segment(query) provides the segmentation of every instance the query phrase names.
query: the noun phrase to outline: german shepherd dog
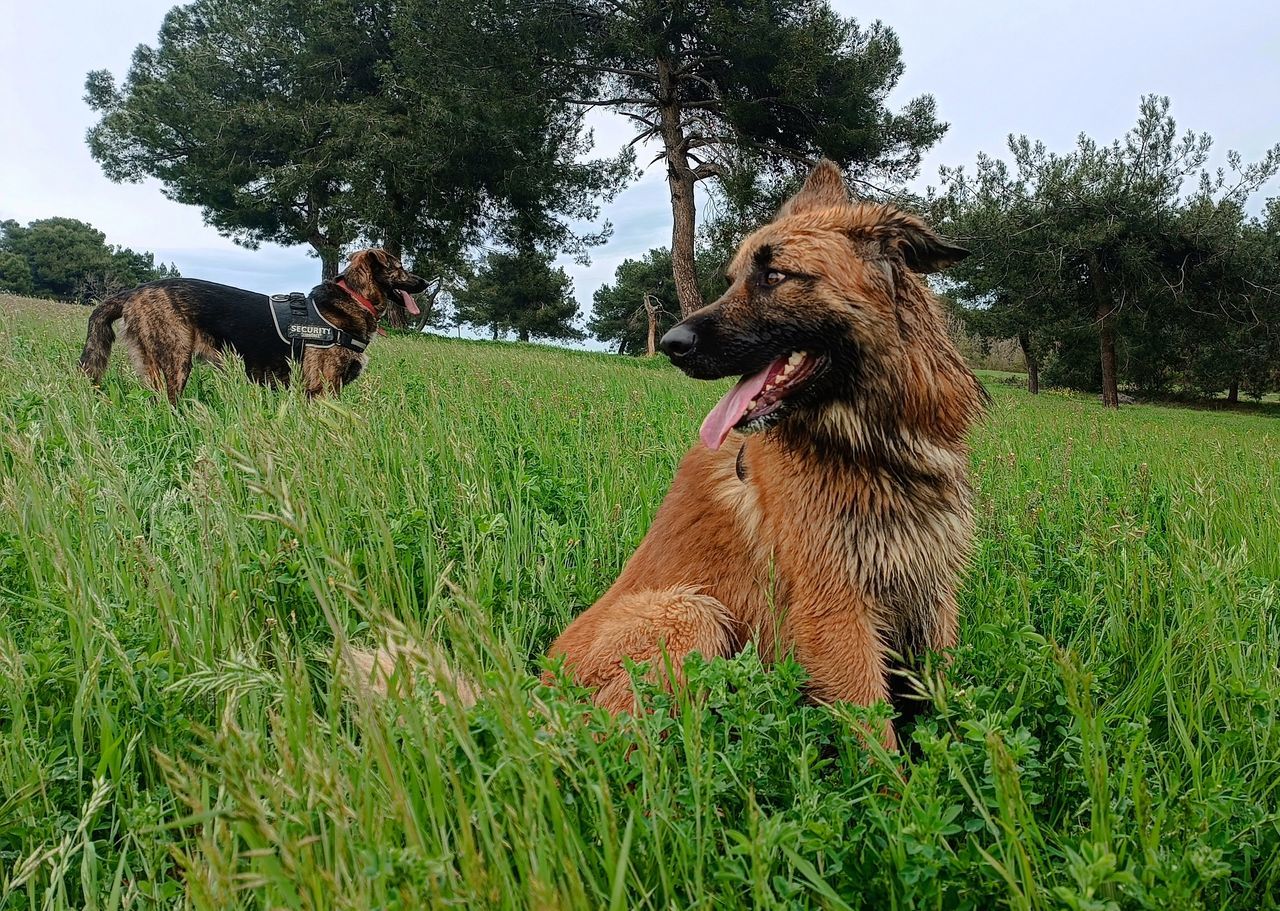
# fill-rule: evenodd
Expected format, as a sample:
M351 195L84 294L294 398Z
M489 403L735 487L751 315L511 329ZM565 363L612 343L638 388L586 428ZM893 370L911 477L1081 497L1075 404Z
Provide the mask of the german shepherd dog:
M249 379L267 385L288 384L291 372L290 345L278 335L266 295L205 281L177 278L148 283L105 300L91 313L85 346L79 363L96 384L106 370L117 320L124 319L124 340L138 373L156 391L164 391L175 406L188 380L195 357L220 365L224 351L231 349L242 357ZM389 300L398 293L410 314L419 312L410 295L427 289L427 281L407 271L397 259L380 248L355 252L343 274L312 289L317 311L335 328L344 331L362 347L371 341ZM306 346L301 357L301 377L309 396L339 392L344 385L355 380L367 362L366 354L336 344L328 348Z
M596 703L614 712L634 709L634 693L624 659L671 668L678 684L686 655L730 656L752 639L766 658L791 651L807 670L812 698L869 705L891 699L897 658L951 648L957 640L956 581L969 556L974 527L966 432L982 411L986 394L949 340L938 304L919 274L936 271L966 256L918 219L891 206L850 201L839 167L823 160L775 220L746 238L726 272L731 285L721 298L687 317L664 335L660 347L691 377L710 380L741 374L742 378L709 413L701 428L701 442L686 455L646 537L611 588L563 632L550 648L577 682L593 689ZM356 656L371 683L385 687L396 652ZM893 726L870 734L896 747ZM464 680L458 693L474 693Z

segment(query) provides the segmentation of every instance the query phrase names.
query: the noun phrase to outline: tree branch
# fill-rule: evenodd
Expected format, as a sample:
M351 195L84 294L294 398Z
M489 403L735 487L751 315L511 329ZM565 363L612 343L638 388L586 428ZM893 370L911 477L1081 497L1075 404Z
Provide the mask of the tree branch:
M719 166L709 162L699 163L697 168L693 171L693 176L695 181L702 180L711 177L724 177L724 170Z
M566 103L581 106L591 107L596 106L618 106L625 105L650 106L654 104L652 99L629 97L616 97L614 98L594 100L590 99L566 98L561 99Z
M624 76L656 82L658 78L655 73L641 70L605 66L585 61L567 61L564 65L583 70Z

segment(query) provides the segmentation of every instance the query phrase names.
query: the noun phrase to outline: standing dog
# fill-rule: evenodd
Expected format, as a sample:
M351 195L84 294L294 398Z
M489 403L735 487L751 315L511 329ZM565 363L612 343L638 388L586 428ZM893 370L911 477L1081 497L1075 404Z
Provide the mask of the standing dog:
M175 405L187 382L196 356L220 365L224 350L232 349L243 358L247 375L255 382L272 385L289 383L291 368L291 347L266 295L194 279L164 279L116 295L99 304L90 317L87 338L79 364L96 384L102 379L115 336L112 324L123 318L125 342L138 373L158 392L164 389L171 404ZM364 351L372 338L389 299L398 294L411 314L419 312L410 295L427 289L427 281L407 271L395 257L377 248L354 253L343 275L315 287L310 294L317 319L311 335L331 340L328 348L305 343L300 337L294 347L299 356L302 379L308 395L339 392L344 384L354 381L368 361Z
M890 698L893 657L950 648L957 638L956 583L972 547L973 523L966 432L982 410L985 393L948 338L937 302L920 277L961 259L967 252L942 240L919 219L886 205L850 202L839 168L824 160L771 223L746 239L727 271L731 286L720 299L689 316L666 333L660 347L688 375L704 380L746 374L708 415L701 428L701 443L687 454L647 535L613 586L563 632L550 649L576 681L593 689L596 703L614 712L632 709L635 697L624 659L658 665L667 660L678 679L686 655L728 656L753 639L767 657L791 650L807 670L814 699L870 705ZM357 656L357 666L385 686L395 652ZM438 677L446 674L437 658L428 663ZM890 725L882 738L891 747L897 742Z

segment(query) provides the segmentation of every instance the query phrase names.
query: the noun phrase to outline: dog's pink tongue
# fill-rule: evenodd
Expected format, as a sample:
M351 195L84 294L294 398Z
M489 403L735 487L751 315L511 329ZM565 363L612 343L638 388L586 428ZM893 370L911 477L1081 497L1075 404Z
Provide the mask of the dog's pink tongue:
M701 426L700 437L702 441L709 449L716 450L721 446L733 428L741 419L746 412L751 401L766 384L772 364L756 374L744 377L722 398L707 416Z
M400 291L405 309L410 315L420 315L420 311L413 297L407 291L401 290Z

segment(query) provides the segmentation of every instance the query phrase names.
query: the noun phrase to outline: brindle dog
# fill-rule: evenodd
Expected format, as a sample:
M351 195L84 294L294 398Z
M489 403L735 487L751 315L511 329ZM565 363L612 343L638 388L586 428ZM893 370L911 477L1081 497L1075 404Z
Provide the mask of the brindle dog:
M250 380L267 385L288 384L291 372L290 346L277 334L266 295L200 280L179 278L156 281L116 295L101 303L92 313L80 366L96 384L102 380L115 336L113 324L123 318L123 339L139 374L155 391L164 391L175 405L188 380L195 357L221 365L224 351L233 350L242 358ZM329 323L365 344L371 341L390 298L400 295L411 314L418 311L409 295L425 291L428 282L407 270L396 258L380 248L354 253L345 272L313 289L312 294L318 311ZM367 362L367 354L337 345L327 348L307 346L301 359L301 377L309 396L339 392L344 385L355 380Z

